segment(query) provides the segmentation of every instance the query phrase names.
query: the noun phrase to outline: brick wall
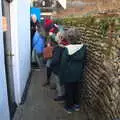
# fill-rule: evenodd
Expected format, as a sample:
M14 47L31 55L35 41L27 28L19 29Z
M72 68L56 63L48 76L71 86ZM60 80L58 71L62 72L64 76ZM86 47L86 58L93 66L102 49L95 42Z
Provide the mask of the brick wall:
M92 18L87 17L87 18L65 18L61 24L63 24L68 27L74 26L78 29L80 34L78 40L75 41L78 43L81 41L87 45L87 59L85 71L85 75L84 86L82 96L82 100L85 101L86 109L91 120L112 120L120 118L120 20L119 18L107 17L109 18L104 17L100 18ZM92 118L90 115L89 111L90 107L92 111Z

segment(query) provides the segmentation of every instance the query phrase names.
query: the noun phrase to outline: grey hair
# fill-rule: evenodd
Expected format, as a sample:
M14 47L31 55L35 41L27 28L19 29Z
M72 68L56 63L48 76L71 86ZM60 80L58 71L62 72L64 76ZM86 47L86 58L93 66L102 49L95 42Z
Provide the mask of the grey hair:
M37 17L34 13L33 15L32 13L31 18L35 18L37 21Z
M73 44L77 43L77 42L79 38L79 31L75 28L70 28L65 32L66 38L69 42Z

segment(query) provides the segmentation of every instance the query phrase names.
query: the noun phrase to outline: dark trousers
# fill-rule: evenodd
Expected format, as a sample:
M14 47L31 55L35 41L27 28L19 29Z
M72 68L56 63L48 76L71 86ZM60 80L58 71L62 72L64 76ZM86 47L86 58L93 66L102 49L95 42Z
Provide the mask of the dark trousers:
M65 86L65 97L66 103L65 103L67 108L68 106L69 108L72 107L74 106L72 105L79 104L79 87L78 89L79 85L78 83L66 83Z
M50 83L50 79L52 72L51 68L49 67L47 67L47 82Z

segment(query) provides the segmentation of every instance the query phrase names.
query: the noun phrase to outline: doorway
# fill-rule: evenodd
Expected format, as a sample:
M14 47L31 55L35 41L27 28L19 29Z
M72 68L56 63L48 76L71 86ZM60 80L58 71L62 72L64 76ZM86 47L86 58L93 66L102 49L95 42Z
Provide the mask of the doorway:
M12 60L14 56L12 53L11 37L11 33L10 20L10 2L9 4L6 0L2 0L2 16L4 16L7 20L7 31L4 31L3 33L4 45L5 59L6 75L7 82L8 98L10 112L10 116L12 120L12 116L13 117L17 107L15 100L14 84L13 75L13 67Z

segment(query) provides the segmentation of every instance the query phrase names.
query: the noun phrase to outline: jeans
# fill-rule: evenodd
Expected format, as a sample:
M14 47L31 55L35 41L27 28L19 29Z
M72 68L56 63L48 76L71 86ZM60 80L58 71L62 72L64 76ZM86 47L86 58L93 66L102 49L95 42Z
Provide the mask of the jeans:
M79 104L79 84L77 83L65 83L65 97L66 103L66 107L71 107L76 104Z
M50 78L52 74L52 71L50 67L47 67L47 82L50 83Z
M52 59L48 59L46 62L46 67L49 67L49 69L52 61Z
M48 59L46 62L47 72L47 82L50 83L50 78L52 73L52 69L50 68L51 60L52 59Z
M43 58L42 53L40 54L36 53L35 49L34 52L34 59L37 63L40 69L43 64Z
M57 93L57 96L63 96L64 94L64 87L60 85L60 80L58 76L59 75L54 74L55 81Z

